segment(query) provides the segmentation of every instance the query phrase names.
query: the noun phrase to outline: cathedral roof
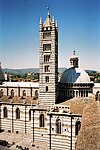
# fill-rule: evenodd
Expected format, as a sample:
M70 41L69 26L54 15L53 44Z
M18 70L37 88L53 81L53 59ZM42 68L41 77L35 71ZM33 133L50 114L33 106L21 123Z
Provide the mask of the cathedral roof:
M81 128L79 132L78 139L76 147L76 150L100 150L100 141L99 143L100 139L100 108L99 101L95 101L95 95L93 99L92 95L89 99L87 104L83 111L83 115L81 124Z
M62 73L60 81L62 83L89 83L90 82L90 78L86 72L80 68L77 68L73 67L68 69L67 69Z
M24 96L20 97L16 96L13 97L9 96L2 96L0 99L1 103L15 104L19 104L23 105L27 104L25 105L36 105L38 102L38 98L37 100L32 97L26 96L22 97Z
M39 88L39 82L3 82L2 86L1 84L0 87L4 86L3 87L5 86L6 88L6 86L11 87L28 87Z
M87 104L87 98L85 101L83 98L79 97L76 98L76 97L73 98L69 100L67 100L65 101L60 103L60 105L69 106L70 108L70 112L74 114L78 114L82 115L83 113L83 111Z

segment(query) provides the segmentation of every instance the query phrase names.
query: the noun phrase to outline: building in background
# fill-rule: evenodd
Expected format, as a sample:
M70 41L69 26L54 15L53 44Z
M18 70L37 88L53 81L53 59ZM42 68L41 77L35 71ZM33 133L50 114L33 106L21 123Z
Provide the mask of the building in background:
M4 83L4 77L2 72L1 61L0 63L0 83L1 85L3 81Z

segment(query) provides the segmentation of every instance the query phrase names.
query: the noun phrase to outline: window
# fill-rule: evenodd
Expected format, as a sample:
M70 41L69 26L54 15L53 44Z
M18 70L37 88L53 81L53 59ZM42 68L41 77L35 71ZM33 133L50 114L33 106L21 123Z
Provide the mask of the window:
M45 78L45 82L49 82L49 76L46 76Z
M44 127L45 126L44 119L44 115L42 113L40 116L40 127Z
M46 66L45 66L44 70L45 68L45 72L50 72L49 67L49 65L48 65Z
M46 92L48 92L48 86L46 86Z
M51 35L51 32L47 32L43 33L43 39L48 39L46 40L50 39Z
M35 99L38 99L38 90L36 90L35 93Z
M76 97L78 97L78 91L76 91Z
M81 97L83 97L83 91L81 91Z
M86 97L88 97L88 91L86 91Z
M12 88L11 92L11 96L13 99L14 95L14 90Z
M3 117L6 118L8 117L8 112L7 107L4 107L3 112Z
M20 119L20 111L18 107L16 110L16 119Z
M43 44L43 51L50 51L51 49L51 44Z
M96 102L98 99L99 101L99 94L100 92L98 91L97 90L95 97Z
M61 134L61 123L60 119L57 119L56 122L56 132L57 134Z
M29 121L31 121L31 110L29 110Z
M76 121L75 130L75 135L78 135L78 133L81 127L81 123L78 119L78 121Z
M50 55L44 55L44 62L49 62L50 58Z
M23 96L26 96L26 93L24 89L23 92Z
M0 92L0 99L3 95L3 89L1 89Z

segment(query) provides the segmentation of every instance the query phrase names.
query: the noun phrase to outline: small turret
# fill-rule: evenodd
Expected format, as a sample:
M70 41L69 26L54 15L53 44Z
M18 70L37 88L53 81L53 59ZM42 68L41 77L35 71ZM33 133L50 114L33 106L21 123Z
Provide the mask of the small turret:
M56 19L56 28L58 28L58 23Z
M42 25L42 18L40 16L40 25Z

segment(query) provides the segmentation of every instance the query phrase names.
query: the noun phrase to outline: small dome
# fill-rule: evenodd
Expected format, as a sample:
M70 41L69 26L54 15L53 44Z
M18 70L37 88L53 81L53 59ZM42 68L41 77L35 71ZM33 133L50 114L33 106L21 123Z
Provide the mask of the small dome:
M72 68L67 69L62 73L60 81L62 83L89 83L90 82L90 78L86 72L80 68L76 68L72 67Z

